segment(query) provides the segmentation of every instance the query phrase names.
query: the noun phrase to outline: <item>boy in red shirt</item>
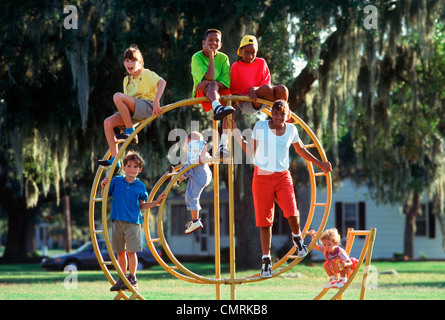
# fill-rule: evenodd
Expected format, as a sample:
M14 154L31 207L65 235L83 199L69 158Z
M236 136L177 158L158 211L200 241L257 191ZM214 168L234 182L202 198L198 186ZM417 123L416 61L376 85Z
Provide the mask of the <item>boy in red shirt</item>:
M279 85L272 87L270 72L267 64L264 59L256 57L258 50L258 43L256 37L251 35L245 35L242 39L238 51L238 60L231 66L231 77L230 88L233 95L248 95L254 102L238 102L238 105L243 112L252 115L268 105L255 102L259 98L271 101L281 100L288 101L288 89L283 85Z

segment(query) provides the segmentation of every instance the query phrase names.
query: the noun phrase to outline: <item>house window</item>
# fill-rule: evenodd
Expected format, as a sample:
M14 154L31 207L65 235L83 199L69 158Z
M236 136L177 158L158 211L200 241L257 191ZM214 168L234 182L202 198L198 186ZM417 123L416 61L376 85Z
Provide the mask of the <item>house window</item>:
M415 235L418 236L426 236L427 234L427 219L426 208L426 204L421 204L420 212L419 213L416 217L416 230Z
M344 214L343 212L343 217L344 225L341 227L346 231L350 228L357 229L358 225L358 204L356 203L344 203L343 206Z
M335 202L335 217L336 221L335 225L342 237L342 238L346 238L348 228L352 228L356 230L366 230L366 202Z
M427 204L422 202L419 213L416 217L416 229L415 236L435 238L435 218L432 212L432 207L431 203Z

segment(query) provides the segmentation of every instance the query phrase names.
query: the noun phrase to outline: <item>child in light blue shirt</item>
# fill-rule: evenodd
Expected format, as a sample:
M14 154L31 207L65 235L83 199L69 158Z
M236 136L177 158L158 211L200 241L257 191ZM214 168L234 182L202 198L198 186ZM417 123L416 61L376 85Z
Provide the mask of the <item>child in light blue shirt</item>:
M185 233L188 234L197 230L201 229L203 225L199 216L199 211L201 210L200 199L201 194L205 187L211 182L212 174L208 164L204 162L206 157L211 157L207 151L207 142L203 140L203 136L199 132L193 131L188 136L186 141L187 151L187 160L182 167L189 165L198 163L202 164L191 169L185 173L181 180L188 178L188 182L185 197L187 208L191 213L192 218L186 225Z

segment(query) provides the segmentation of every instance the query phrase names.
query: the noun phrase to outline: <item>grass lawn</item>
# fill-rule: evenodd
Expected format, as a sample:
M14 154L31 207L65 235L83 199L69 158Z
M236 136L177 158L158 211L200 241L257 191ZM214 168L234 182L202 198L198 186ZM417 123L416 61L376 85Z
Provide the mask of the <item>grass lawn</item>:
M62 272L49 272L44 270L37 264L28 264L16 265L0 264L0 300L111 300L115 294L109 291L110 285L102 271L79 271L70 276L77 278L77 288L72 288L72 282L65 283L65 279L70 275ZM445 261L419 261L417 262L373 262L369 279L370 288L366 292L366 300L436 300L445 299ZM295 300L312 299L321 291L321 287L327 280L321 263L313 266L298 265L283 275L269 280L244 284L236 286L236 300ZM138 271L138 281L141 293L145 299L154 300L215 300L215 285L194 284L177 279L159 266L146 270ZM192 271L203 276L214 277L213 265L192 263L185 265ZM359 298L362 272L358 276L348 289L344 295L344 300L355 300ZM222 285L221 290L222 299L230 299L230 286ZM237 277L253 274L260 270L251 270L243 272L237 271ZM334 293L334 289L323 297L329 299ZM221 271L228 272L227 266ZM113 276L117 277L117 272L112 272ZM226 273L222 277L229 277Z

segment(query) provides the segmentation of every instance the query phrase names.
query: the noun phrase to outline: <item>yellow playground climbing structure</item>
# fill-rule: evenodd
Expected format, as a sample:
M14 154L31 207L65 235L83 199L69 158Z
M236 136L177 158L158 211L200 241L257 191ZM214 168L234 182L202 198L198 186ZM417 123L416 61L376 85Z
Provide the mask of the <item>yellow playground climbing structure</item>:
M156 228L150 228L150 210L145 210L143 227L149 248L158 262L164 269L177 278L191 283L215 285L216 299L221 299L221 285L229 285L231 299L236 299L236 285L246 283L267 280L260 277L259 273L241 277L236 277L235 252L235 229L234 182L233 142L231 129L228 130L229 150L232 158L223 162L216 154L217 148L213 148L214 156L206 161L213 162L214 195L215 273L214 277L205 277L195 273L185 267L175 256L171 250L164 233L165 218L164 214L166 201L169 193L179 178L187 171L200 164L193 164L181 169L181 165L176 166L174 172L165 172L152 189L148 201L152 201L161 191L167 194L157 209ZM119 265L111 246L108 228L109 215L108 200L107 196L109 184L105 186L104 195L100 195L100 181L104 174L111 178L118 161L124 154L133 137L153 121L157 119L155 115L140 122L127 140L123 141L118 153L112 165L106 168L99 166L92 185L89 204L89 219L90 233L94 249L99 263L107 279L112 285L116 282L110 272L109 267L113 266L124 283L130 288L128 292L119 291L114 299L145 299L142 295L130 285ZM316 172L310 162L306 161L309 175L311 191L310 207L307 220L302 232L303 238L309 229L315 230L317 234L308 246L309 252L317 242L326 225L330 210L332 199L332 188L331 173ZM221 277L220 216L219 173L219 165L228 165L229 223L229 237L230 241L229 254L230 275L227 279ZM354 280L364 261L364 268L361 286L360 300L365 298L368 275L376 229L366 230L355 230L349 229L345 249L349 254L356 236L366 236L365 242L355 270L346 284L336 292L332 299L341 299L344 292ZM296 114L290 113L294 124L300 127L309 141L304 141L305 148L316 149L322 161L327 161L325 153L319 141L310 128ZM293 246L280 260L273 265L272 278L281 275L303 260L294 255L295 249ZM176 108L194 106L209 99L202 97L182 100L163 107L163 113L174 111ZM98 242L98 236L103 237L110 257L110 261L105 261L99 249ZM221 101L225 101L227 105L232 105L232 101L250 101L248 96L221 96ZM322 185L326 188L325 196L322 200L317 198L317 185ZM218 122L213 121L213 141L218 141ZM159 255L156 246L161 245L170 262L165 262L164 257ZM330 289L325 289L313 299L321 299ZM321 222L318 226L313 226L314 216ZM258 99L258 101L271 106L272 102L266 100ZM96 219L100 219L101 230L96 229ZM261 111L270 116L270 108L266 108ZM95 215L96 206L101 208L101 214ZM102 159L107 159L111 156L108 150ZM153 236L150 230L156 230L157 236ZM162 188L168 182L167 186Z

